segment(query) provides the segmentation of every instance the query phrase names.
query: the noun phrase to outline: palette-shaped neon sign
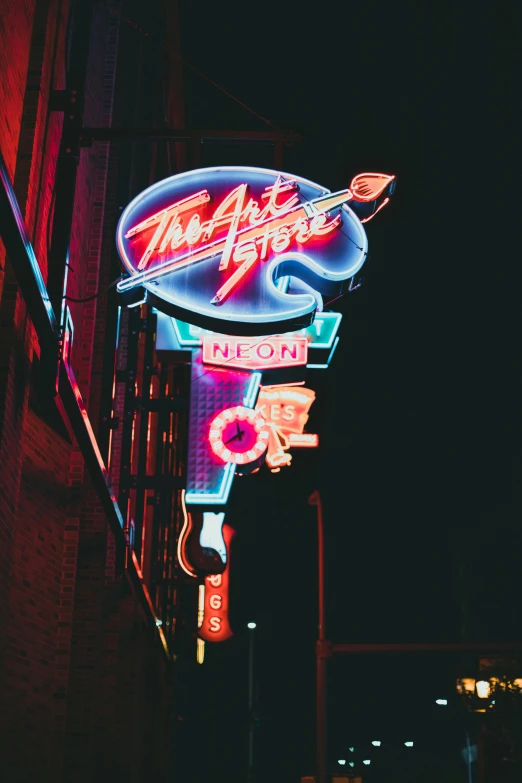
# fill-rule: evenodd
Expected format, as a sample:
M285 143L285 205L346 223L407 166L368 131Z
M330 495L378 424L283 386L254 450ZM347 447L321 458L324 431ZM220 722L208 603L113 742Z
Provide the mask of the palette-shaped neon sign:
M358 202L366 205L393 188L393 176L369 173L356 176L350 187L333 194L322 186L300 177L272 170L246 167L223 167L196 170L176 175L153 185L133 200L123 212L117 230L118 251L129 276L117 285L121 295L131 296L139 289L145 289L149 301L159 309L194 324L226 334L243 335L277 334L309 326L322 302L321 294L341 295L366 260L367 240L362 223L351 207Z

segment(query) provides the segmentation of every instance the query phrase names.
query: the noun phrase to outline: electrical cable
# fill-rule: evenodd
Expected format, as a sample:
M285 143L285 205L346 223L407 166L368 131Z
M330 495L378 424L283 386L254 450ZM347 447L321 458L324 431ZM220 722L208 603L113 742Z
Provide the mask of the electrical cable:
M108 292L112 288L122 279L121 275L110 283L106 289L100 290L96 293L87 297L83 298L77 298L71 297L66 295L62 297L62 301L63 300L75 303L86 303L92 301L97 298L101 295Z

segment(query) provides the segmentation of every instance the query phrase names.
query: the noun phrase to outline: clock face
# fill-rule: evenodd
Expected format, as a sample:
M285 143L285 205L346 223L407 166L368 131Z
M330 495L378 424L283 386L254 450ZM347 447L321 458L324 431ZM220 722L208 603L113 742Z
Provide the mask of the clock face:
M247 464L258 460L267 448L270 430L263 416L251 409L241 406L223 410L210 424L209 441L212 449L216 455L226 463Z

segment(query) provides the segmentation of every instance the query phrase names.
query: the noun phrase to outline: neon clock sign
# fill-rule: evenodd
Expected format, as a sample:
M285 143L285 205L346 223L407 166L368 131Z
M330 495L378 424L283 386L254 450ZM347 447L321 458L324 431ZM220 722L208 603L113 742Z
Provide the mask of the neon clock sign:
M226 334L245 335L275 334L306 327L313 321L316 310L322 308L322 294L335 296L343 293L366 259L367 241L362 222L354 211L355 206L374 204L381 195L392 192L395 177L382 174L369 173L356 176L348 189L334 193L306 179L268 169L244 167L224 167L195 170L176 175L153 185L134 199L123 212L117 230L118 251L129 275L117 285L123 297L134 297L137 290L145 290L147 299L160 310L194 324Z
M252 464L264 461L270 435L270 431L263 416L252 409L240 406L233 408L228 408L219 413L210 424L209 442L213 452L225 463L234 463L239 466Z

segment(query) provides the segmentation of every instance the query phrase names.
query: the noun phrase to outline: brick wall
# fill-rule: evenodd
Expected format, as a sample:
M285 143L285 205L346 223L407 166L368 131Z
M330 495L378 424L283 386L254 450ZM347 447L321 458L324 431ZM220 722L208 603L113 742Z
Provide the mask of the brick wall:
M11 267L2 256L3 270L0 313L0 468L3 479L0 491L0 540L3 563L0 580L0 732L3 747L2 764L9 780L26 780L37 764L41 767L41 780L55 778L57 754L43 751L56 747L53 707L56 624L61 562L61 509L66 501L68 447L39 421L28 406L30 365L35 344L34 334ZM5 53L0 62L9 64L9 71L1 81L5 100L1 138L2 150L14 180L15 189L30 235L35 236L40 172L48 137L47 104L53 76L55 43L59 34L60 3L40 2L3 4L2 41Z
M0 779L15 783L86 782L125 778L132 781L163 778L170 698L167 663L155 627L147 626L146 615L116 556L114 540L77 448L40 416L41 407L30 402L31 365L40 348L13 273L0 248L0 529ZM62 122L62 113L48 110L51 89L64 89L68 0L5 0L0 9L0 93L3 109L0 118L0 142L44 277L47 273L47 253ZM80 300L107 289L112 276L114 226L117 219L116 188L117 168L110 169L110 145L100 142L81 153L75 197L67 295ZM104 327L115 303L104 293L88 303L70 303L76 333L72 364L97 432L107 367ZM95 3L85 104L85 124L98 126L110 125L121 17L108 11L107 4Z

